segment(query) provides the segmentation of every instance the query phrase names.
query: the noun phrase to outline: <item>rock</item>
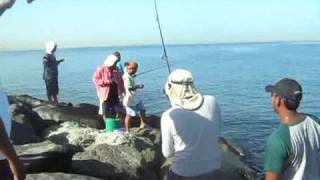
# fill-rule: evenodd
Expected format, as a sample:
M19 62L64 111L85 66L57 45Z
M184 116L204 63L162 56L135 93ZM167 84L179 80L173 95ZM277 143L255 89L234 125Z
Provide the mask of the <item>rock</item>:
M83 151L87 149L91 146L95 146L101 144L118 145L126 143L130 143L130 145L136 145L136 139L141 139L143 142L143 144L146 143L150 146L155 146L155 150L160 153L160 145L161 139L160 130L154 129L144 129L132 128L130 134L121 131L107 132L104 130L99 130L92 128L84 127L73 122L66 122L59 125L50 127L44 131L43 138L51 141L57 144L60 144L66 146L70 146L74 148L75 152Z
M52 125L56 124L58 124L53 121L44 121L36 112L32 111L31 107L28 106L20 102L16 102L16 103L10 105L11 113L12 111L12 116L13 120L30 128L39 136L42 134L42 131Z
M19 95L17 96L9 96L9 100L10 104L14 104L15 103L20 102L24 104L33 108L34 107L40 106L42 105L49 104L46 101L39 99L33 97L28 95Z
M150 169L149 169L147 160L144 156L144 153L141 153L140 151L129 146L111 146L104 144L95 147L94 149L80 153L75 154L72 164L72 168L71 172L79 174L83 174L96 177L103 178L109 178L122 180L131 179L136 179L155 180L159 179L156 173Z
M68 172L96 177L106 179L118 179L122 180L133 179L137 179L156 180L161 178L170 163L166 163L161 151L161 133L159 129L151 128L130 128L130 133L126 133L121 131L110 132L95 129L97 120L97 106L86 104L78 104L73 107L71 103L62 103L55 107L49 107L45 101L25 95L23 96L10 96L11 107L14 120L13 125L13 136L16 144L24 144L26 145L14 146L26 168L28 173L51 172ZM222 176L218 179L255 179L255 172L240 160L244 157L244 151L232 142L222 138L220 141L221 150L223 151L223 161L221 171ZM155 127L160 127L160 117L149 114L146 119L148 125ZM63 174L46 174L44 179L55 178L62 179L69 175ZM139 126L139 119L134 118L132 126ZM36 142L42 140L46 140L40 143L26 144L24 143ZM43 178L43 175L35 175L35 177Z
M26 180L103 180L97 178L86 176L74 174L56 173L41 173L39 174L28 174L26 178Z
M103 178L130 179L159 179L160 175L159 173L161 162L164 159L161 153L160 142L160 131L155 129L141 129L133 128L131 133L117 132L107 133L109 132L100 131L96 136L95 141L92 145L87 147L84 152L76 153L73 159L71 172L81 174ZM117 143L118 140L122 141L122 143ZM143 135L150 134L147 136Z
M99 109L99 108L98 106L86 103L79 103L81 104L77 104L73 107L81 108L85 108L86 109L88 113L93 114L97 114Z
M150 126L151 127L155 128L160 129L160 117L155 115L147 115L145 119L146 124ZM133 117L131 121L131 127L139 127L140 125L140 121L139 117L135 116L137 117Z
M13 144L15 145L19 145L31 143L36 143L41 141L41 138L36 135L33 129L14 120L13 122L12 120L12 127L10 139L11 139Z
M70 168L72 156L73 155L69 148L64 146L55 144L49 141L43 141L45 142L22 145L18 145L14 146L15 149L20 159L24 165L27 173L52 172L67 172Z
M42 137L45 139L49 140L57 144L60 144L64 146L70 146L74 152L77 152L82 151L86 148L95 143L96 138L98 133L101 133L106 131L100 131L92 128L86 127L81 127L75 122L66 122L56 126L53 126L45 130Z
M90 112L90 109L79 107L80 108L69 106L58 106L53 108L46 105L42 105L44 106L37 107L32 110L36 112L37 112L40 117L44 120L53 120L59 123L65 122L68 121L75 121L81 124L86 125L93 128L96 128L97 120L98 120L96 112Z

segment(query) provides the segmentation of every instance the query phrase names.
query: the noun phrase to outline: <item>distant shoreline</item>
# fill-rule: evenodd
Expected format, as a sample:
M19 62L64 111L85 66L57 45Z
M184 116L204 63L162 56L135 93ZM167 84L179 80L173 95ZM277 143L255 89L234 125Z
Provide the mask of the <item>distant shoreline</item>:
M276 44L274 43L283 44L291 43L298 44L320 44L320 41L311 41L305 40L307 41L275 41L255 42L231 42L211 43L196 43L176 44L167 44L165 45L169 47L172 46L197 46L201 45L205 46L216 45L240 45L269 44ZM161 44L147 44L143 45L125 45L105 46L97 46L77 47L61 47L60 50L84 49L103 48L126 48L145 47L154 47L161 46ZM35 51L43 51L43 47L38 49L0 49L0 53L4 52L16 52Z

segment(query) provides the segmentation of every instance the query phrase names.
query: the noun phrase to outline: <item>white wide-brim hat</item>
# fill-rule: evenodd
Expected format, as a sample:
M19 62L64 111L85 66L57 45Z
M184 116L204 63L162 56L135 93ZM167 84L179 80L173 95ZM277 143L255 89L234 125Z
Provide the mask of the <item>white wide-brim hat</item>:
M170 102L172 106L176 106L189 110L195 110L199 108L203 103L203 96L198 92L194 86L193 81L192 75L189 71L182 69L178 69L174 71L169 75L167 82L165 86L165 92L168 97Z

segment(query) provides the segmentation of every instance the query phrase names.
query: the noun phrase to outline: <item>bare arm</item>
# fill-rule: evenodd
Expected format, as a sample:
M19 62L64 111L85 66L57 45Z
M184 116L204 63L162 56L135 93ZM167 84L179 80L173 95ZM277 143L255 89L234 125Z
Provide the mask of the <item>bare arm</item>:
M61 59L56 62L59 64L62 62L64 62L64 59Z
M266 172L265 175L265 180L280 180L280 175L278 174L276 174L272 172Z
M0 151L7 159L9 163L11 171L14 176L15 180L21 180L25 179L25 175L21 164L19 160L13 147L10 142L7 134L3 123L1 117L0 118Z
M164 157L169 158L173 156L174 154L174 144L172 136L170 130L171 132L171 128L168 121L170 121L163 115L161 118L161 127L162 145L162 152L164 156Z

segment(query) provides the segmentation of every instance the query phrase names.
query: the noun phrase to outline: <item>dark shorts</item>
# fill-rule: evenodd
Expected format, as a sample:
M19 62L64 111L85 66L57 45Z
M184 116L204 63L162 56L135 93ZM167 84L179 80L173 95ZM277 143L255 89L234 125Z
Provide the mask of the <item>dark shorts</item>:
M7 160L0 160L0 179L3 180L13 180L13 177L10 169Z
M45 80L46 87L47 91L47 95L51 96L52 95L57 95L59 93L58 80L57 78L53 78L55 79L51 79Z
M216 180L221 179L219 175L219 170L215 170L202 175L200 175L193 177L184 177L177 174L170 170L169 170L167 174L165 175L164 180Z
M124 108L120 103L114 104L109 103L106 101L102 103L102 111L104 116L107 117L114 117L118 114L119 115L124 114Z

